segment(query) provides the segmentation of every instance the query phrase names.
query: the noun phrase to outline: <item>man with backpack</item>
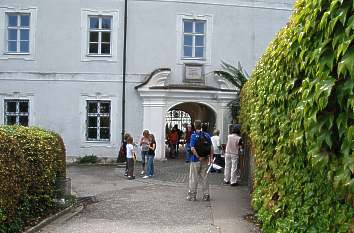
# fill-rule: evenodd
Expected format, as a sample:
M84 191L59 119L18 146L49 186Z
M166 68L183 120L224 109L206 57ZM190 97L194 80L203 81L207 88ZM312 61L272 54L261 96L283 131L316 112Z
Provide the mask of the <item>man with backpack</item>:
M201 130L202 126L200 119L194 122L195 127L195 131L192 135L190 141L191 150L192 154L190 158L189 188L188 194L187 196L187 200L192 201L196 201L198 182L201 182L203 195L203 201L210 201L209 186L207 174L208 165L209 161L212 161L213 151L211 139L209 134Z

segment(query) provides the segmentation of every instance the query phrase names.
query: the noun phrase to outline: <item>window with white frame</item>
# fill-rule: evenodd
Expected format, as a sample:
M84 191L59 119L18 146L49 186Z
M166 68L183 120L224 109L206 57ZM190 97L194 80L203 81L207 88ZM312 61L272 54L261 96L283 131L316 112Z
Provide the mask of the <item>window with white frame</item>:
M7 41L7 53L29 53L30 51L30 14L14 13L7 13L7 37L6 35Z
M12 99L10 100L5 100L5 109L4 113L5 117L4 121L6 125L19 125L28 126L29 120L29 101L27 100Z
M206 21L204 20L200 20L184 19L183 22L183 58L191 58L204 59L205 57L205 35Z
M112 46L111 42L112 28L112 17L110 16L89 16L89 24L88 22L89 30L89 37L88 54L91 55L111 55L111 50Z
M111 106L111 101L92 100L88 100L87 103L87 118L86 122L87 126L86 131L86 137L87 141L110 141L110 126L111 118L110 120Z

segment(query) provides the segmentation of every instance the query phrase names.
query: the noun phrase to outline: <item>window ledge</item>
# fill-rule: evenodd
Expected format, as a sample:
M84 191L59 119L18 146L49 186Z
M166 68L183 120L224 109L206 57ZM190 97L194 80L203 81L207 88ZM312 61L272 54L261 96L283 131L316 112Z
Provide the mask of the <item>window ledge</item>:
M31 54L29 53L24 53L10 52L5 52L4 55L17 55L21 56L22 55L23 56L27 56Z
M88 54L85 56L90 57L112 57L112 55L110 54L104 55L106 54Z

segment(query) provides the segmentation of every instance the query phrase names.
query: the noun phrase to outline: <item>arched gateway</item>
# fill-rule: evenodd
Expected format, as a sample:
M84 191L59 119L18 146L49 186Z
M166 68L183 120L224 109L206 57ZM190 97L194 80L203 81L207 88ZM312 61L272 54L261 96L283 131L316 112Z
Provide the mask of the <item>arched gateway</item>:
M208 122L211 130L215 128L220 129L222 137L225 139L227 134L228 125L231 121L229 111L226 104L231 100L235 98L237 92L236 88L227 81L222 78L213 75L206 77L204 82L193 83L171 84L169 78L171 74L171 70L167 68L155 70L147 77L143 83L135 87L142 99L143 111L143 129L149 129L155 136L157 143L156 159L165 159L165 139L166 113L171 110L181 110L189 114L192 122L197 119Z

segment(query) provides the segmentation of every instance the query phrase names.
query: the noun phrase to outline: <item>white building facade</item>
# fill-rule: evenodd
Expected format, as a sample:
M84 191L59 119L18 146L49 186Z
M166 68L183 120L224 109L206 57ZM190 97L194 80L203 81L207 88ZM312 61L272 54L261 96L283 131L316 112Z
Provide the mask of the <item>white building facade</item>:
M66 0L56 1L34 0L30 1L18 0L2 0L0 7L0 124L20 124L41 127L58 132L63 137L68 156L79 156L94 154L100 157L116 157L121 141L122 123L123 49L124 21L124 0ZM221 60L235 64L239 61L247 71L251 72L258 58L279 29L285 25L291 13L293 0L269 0L265 1L245 0L128 0L127 25L126 86L125 130L134 136L135 141L139 139L143 130L148 129L155 135L157 142L156 158L165 159L165 139L166 113L170 110L182 110L190 115L192 120L199 119L210 124L210 129L217 128L221 130L221 135L226 136L228 125L231 121L227 103L236 96L237 90L225 80L214 75L213 71L220 69Z

